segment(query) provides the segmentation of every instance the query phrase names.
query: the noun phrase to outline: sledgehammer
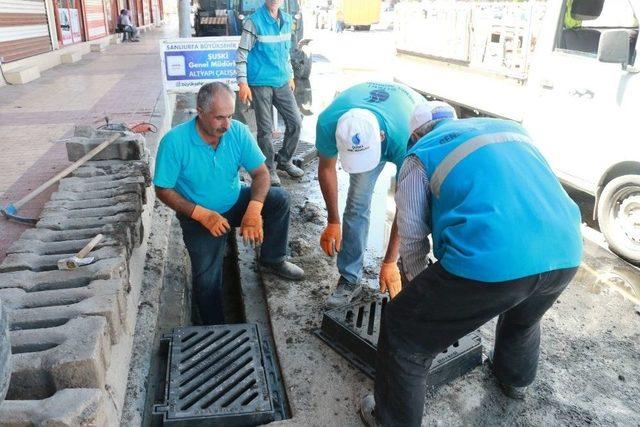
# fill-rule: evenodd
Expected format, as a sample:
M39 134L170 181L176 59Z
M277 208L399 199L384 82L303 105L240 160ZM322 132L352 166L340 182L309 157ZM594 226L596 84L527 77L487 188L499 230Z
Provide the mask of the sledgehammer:
M86 257L96 245L102 240L103 236L102 234L98 234L79 251L75 256L62 259L57 262L58 268L60 270L72 270L82 266L90 264L94 261L94 257Z

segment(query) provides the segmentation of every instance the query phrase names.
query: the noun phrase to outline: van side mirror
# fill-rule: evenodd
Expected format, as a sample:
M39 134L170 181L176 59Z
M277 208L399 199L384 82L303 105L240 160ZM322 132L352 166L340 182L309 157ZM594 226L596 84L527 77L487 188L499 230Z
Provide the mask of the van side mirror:
M598 48L597 58L600 62L609 63L616 63L626 65L629 63L630 55L630 46L631 42L630 33L626 30L606 30L601 32Z

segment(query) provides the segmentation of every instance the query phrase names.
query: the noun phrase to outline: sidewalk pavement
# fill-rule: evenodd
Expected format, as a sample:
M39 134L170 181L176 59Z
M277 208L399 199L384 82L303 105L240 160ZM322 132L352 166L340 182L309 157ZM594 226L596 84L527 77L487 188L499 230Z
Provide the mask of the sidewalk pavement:
M105 123L104 117L108 116L111 122L123 122L129 125L151 121L152 116L160 114L162 83L158 39L177 36L177 26L168 24L142 34L141 42L110 45L105 52L86 54L80 62L73 64L63 64L44 72L40 79L24 85L0 87L0 195L0 205L4 206L10 202L15 202L68 166L65 144L56 141L71 136L75 125L87 125L98 126ZM0 216L0 262L5 258L7 248L29 227L10 222ZM24 206L19 213L24 216L36 217L58 186L54 186Z

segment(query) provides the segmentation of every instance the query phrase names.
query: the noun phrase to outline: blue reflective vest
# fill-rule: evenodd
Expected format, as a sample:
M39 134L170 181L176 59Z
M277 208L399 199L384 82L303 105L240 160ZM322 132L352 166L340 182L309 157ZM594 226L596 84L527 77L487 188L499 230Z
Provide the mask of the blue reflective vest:
M280 23L270 15L267 8L264 4L249 17L255 26L257 34L257 39L247 58L247 83L252 86L262 86L281 87L293 78L289 52L291 45L292 19L291 15L279 9Z
M525 130L518 123L496 119L478 118L459 120L444 120L414 146L407 155L416 155L424 165L429 181L432 237L435 255L448 272L469 279L487 282L500 282L563 268L577 267L580 263L582 255L581 219L579 209L566 193L543 157L531 143Z

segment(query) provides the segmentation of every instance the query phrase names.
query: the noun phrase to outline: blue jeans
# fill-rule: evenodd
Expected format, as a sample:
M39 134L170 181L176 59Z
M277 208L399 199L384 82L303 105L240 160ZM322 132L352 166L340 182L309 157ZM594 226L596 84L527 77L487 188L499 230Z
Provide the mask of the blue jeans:
M294 94L287 83L280 87L260 86L251 86L255 111L257 128L257 142L266 158L265 163L270 170L275 168L274 162L285 163L291 160L298 144L302 125L301 115L296 102ZM281 150L275 156L273 148L273 126L272 107L273 105L285 121L285 131L283 143Z
M340 275L351 283L358 283L362 275L364 251L366 247L369 231L371 200L376 182L385 165L384 160L371 171L357 174L350 174L350 182L345 209L343 214L342 231L342 247L337 257L337 265Z
M199 311L203 324L217 324L224 323L222 286L223 282L223 261L228 233L220 237L215 237L198 222L189 218L178 215L183 234L183 239L191 260L192 268L193 292L193 299ZM262 212L264 224L264 241L261 246L260 261L267 264L276 264L281 262L285 259L287 250L290 212L290 205L288 193L283 188L271 188L266 198ZM233 228L240 226L241 221L251 197L251 188L243 187L234 206L222 214Z

